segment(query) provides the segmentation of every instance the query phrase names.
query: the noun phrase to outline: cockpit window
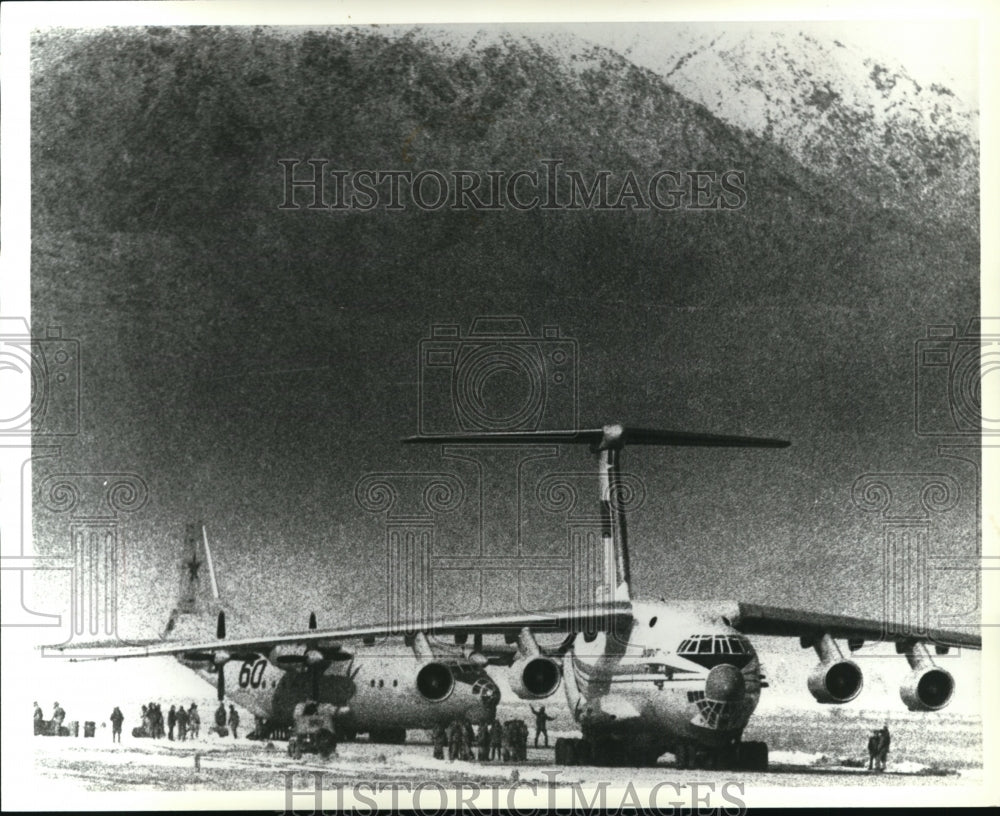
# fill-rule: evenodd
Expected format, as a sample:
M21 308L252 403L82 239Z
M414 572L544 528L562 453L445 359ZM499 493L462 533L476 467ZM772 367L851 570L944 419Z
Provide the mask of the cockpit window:
M683 656L709 668L722 663L730 663L741 668L747 664L752 658L753 653L745 637L737 635L694 635L682 641L677 650L677 654Z

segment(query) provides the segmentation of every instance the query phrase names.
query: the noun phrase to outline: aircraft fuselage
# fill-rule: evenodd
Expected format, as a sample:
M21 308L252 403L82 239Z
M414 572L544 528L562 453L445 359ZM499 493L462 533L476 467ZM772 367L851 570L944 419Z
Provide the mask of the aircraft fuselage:
M350 659L331 662L314 680L308 669L288 669L277 666L264 653L243 661L232 660L224 665L226 696L275 728L291 726L296 703L313 698L342 707L337 720L356 732L395 728L430 728L438 723L445 724L461 716L477 724L489 715L483 696L500 695L493 681L481 670L455 661L456 655L442 655L442 662L451 666L454 686L443 699L429 700L417 689L416 678L422 664L400 638L357 648ZM204 663L182 662L214 687L217 682L216 670Z

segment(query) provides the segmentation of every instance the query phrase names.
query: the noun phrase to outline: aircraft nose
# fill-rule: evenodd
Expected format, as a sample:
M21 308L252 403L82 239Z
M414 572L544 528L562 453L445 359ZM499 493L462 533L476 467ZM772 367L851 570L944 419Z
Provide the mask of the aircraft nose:
M707 699L722 702L732 702L742 698L745 690L745 683L742 673L735 666L728 664L721 664L711 669L707 678L705 694Z

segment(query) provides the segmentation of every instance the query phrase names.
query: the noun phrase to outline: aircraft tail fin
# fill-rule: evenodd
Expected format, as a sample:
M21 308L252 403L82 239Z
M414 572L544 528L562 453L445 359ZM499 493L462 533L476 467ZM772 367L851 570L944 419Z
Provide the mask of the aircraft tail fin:
M597 589L597 602L631 600L631 581L625 506L626 487L620 469L621 452L626 444L637 445L783 448L790 444L787 440L630 427L609 423L600 428L485 432L409 437L404 442L457 444L470 443L517 444L589 444L598 457L605 584Z
M186 524L183 548L179 562L179 588L176 605L172 611L162 634L162 638L171 640L194 636L203 636L219 627L220 614L225 612L220 593L205 525L200 522Z
M594 602L631 601L631 581L626 518L620 466L620 449L602 447L598 452L598 475L600 490L600 507L603 549L605 561L605 585L598 588L598 596Z

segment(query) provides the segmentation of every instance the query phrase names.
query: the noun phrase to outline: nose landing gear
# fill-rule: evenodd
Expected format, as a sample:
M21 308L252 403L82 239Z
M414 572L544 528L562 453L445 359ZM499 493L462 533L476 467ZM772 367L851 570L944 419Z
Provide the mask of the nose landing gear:
M623 739L585 737L581 738L558 738L555 743L555 761L557 765L586 765L608 767L641 767L654 766L662 751L651 747L643 748L627 744Z
M768 767L768 746L764 741L735 742L736 743L718 748L706 748L686 743L679 744L674 748L675 766L679 769L723 769L753 771L766 771Z

